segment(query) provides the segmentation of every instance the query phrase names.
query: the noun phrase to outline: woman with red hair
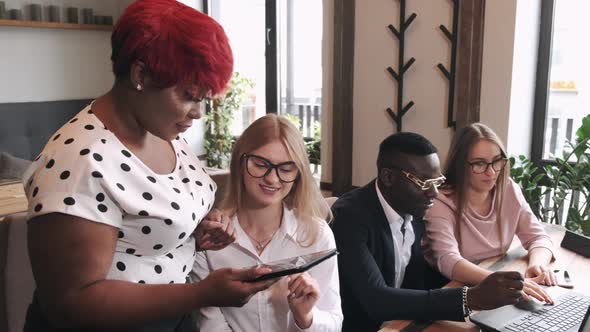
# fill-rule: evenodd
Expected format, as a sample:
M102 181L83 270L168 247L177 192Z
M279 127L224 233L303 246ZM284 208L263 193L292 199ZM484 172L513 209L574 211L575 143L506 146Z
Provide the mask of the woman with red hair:
M54 331L66 328L83 331L124 329L128 331L192 331L194 327L188 314L198 308L212 306L241 306L254 294L270 286L272 281L249 283L242 280L252 279L268 271L264 269L218 269L197 284L185 282L195 259L195 251L221 249L235 240L233 225L227 221L204 218L212 207L216 186L180 135L202 116L200 101L223 91L233 71L233 56L226 36L221 26L209 17L174 0L139 0L128 7L119 20L112 35L112 59L115 82L111 90L88 106L55 133L30 169L26 188L29 200L29 251L37 289L27 315L25 331Z

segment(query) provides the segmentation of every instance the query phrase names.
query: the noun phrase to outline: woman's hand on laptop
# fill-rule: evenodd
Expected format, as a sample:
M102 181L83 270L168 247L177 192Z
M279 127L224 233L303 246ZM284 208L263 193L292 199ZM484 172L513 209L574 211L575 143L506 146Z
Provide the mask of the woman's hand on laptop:
M545 291L535 280L543 280L543 275L536 278L525 278L523 292L522 296L524 300L530 301L532 296L533 297L542 302L545 302L550 304L554 304L553 300Z
M289 289L288 300L289 306L298 327L302 329L307 329L312 324L313 318L312 310L320 296L319 286L316 280L311 277L308 273L304 272L305 273L295 274L288 277L288 291Z
M532 278L536 283L549 286L554 286L558 284L557 277L555 273L550 269L545 266L539 265L532 265L527 268L525 275L525 278Z

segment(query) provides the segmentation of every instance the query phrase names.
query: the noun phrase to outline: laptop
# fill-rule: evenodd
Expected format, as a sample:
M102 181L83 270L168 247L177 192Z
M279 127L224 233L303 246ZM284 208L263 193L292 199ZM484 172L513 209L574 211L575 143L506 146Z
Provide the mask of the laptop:
M529 331L542 332L546 331L555 332L590 332L590 322L588 322L590 313L590 297L558 287L545 288L549 294L555 301L555 305L546 305L535 300L529 301L522 300L517 304L504 306L493 310L483 311L471 315L470 320L477 325L481 327L483 331L516 332L523 331Z

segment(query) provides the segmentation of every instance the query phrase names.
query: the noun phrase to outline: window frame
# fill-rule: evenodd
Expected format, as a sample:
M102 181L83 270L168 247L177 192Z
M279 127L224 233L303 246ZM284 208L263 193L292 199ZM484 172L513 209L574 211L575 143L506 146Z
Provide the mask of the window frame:
M265 95L266 114L274 113L278 114L280 109L279 98L279 73L278 48L277 21L278 13L277 0L265 0L265 36L260 36L265 38L265 83L266 97ZM211 0L202 0L202 6L204 14L211 15Z
M545 134L548 109L550 72L551 68L551 59L553 39L553 29L555 14L555 0L544 0L541 4L540 24L538 50L535 95L533 117L533 124L531 154L531 160L536 167L543 167L547 165L556 165L555 161L543 158L544 138Z

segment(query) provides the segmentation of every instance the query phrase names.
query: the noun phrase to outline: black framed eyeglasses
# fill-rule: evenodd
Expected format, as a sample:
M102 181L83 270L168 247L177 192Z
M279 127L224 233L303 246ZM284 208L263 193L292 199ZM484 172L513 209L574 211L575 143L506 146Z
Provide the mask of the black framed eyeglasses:
M432 188L438 189L439 187L443 185L446 180L445 176L441 174L439 177L423 180L417 176L403 169L398 167L393 166L389 168L400 170L404 176L420 189L423 191L426 191Z
M267 159L263 157L252 154L243 154L241 158L246 165L246 169L249 175L255 178L263 178L270 174L273 169L274 169L280 181L284 183L291 183L295 181L299 174L299 169L294 161L290 161L274 164Z
M471 168L473 173L477 174L481 174L486 172L490 166L491 166L494 171L496 172L500 172L504 168L507 163L508 159L503 157L503 158L496 159L489 163L485 161L481 160L473 162L468 162Z

